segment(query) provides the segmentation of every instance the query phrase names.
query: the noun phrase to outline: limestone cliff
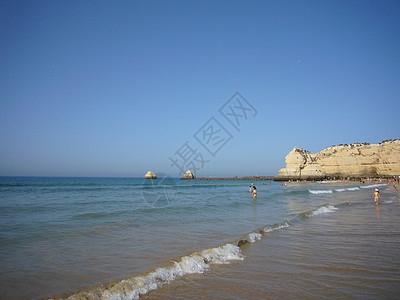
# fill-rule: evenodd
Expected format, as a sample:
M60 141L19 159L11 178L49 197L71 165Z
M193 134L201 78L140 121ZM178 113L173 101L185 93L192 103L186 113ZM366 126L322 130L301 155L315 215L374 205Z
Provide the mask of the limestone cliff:
M400 175L400 139L384 141L378 144L358 143L332 146L315 154L305 150L295 147L286 157L286 168L279 170L278 179L315 179L319 178L339 176L348 177L366 177L385 176Z

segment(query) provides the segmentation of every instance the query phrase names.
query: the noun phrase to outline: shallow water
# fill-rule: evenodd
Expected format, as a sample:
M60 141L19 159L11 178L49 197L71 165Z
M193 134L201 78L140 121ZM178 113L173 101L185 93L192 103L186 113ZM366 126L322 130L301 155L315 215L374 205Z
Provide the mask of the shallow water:
M399 258L400 230L398 219L400 208L398 201L394 205L380 205L378 209L369 203L363 203L347 205L339 205L336 211L316 216L296 223L287 228L264 235L262 239L242 249L244 260L225 266L217 266L204 275L190 275L174 281L160 289L146 294L145 299L182 299L200 297L218 299L262 299L324 299L398 299L400 292L400 262Z
M327 297L374 298L379 295L389 299L399 291L400 271L398 251L400 244L400 227L398 221L400 210L398 194L383 184L379 185L384 202L376 208L371 197L375 184L345 183L294 183L284 186L274 182L255 182L258 188L258 200L253 200L248 190L249 181L184 181L168 178L151 182L135 178L0 178L0 235L1 299L33 299L56 296L83 298L90 294L102 298L119 297L127 299L144 295L149 298L195 298L201 295L211 298L244 298L249 297L280 298L284 297L315 298ZM253 242L237 247L239 240Z

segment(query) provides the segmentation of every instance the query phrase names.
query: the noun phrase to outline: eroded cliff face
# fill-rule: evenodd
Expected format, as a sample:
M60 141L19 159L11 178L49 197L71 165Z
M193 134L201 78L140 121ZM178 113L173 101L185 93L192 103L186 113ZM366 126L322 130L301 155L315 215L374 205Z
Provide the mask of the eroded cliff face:
M279 171L278 178L287 179L309 179L338 176L349 177L367 177L400 175L400 140L391 140L376 144L360 143L332 146L315 154L305 150L295 147L286 157L286 167Z

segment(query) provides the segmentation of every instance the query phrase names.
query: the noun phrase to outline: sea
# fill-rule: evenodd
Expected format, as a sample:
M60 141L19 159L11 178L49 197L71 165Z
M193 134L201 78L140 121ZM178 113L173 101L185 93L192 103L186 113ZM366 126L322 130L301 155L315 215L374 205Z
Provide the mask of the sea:
M234 180L182 180L162 175L158 179L126 178L0 177L0 299L237 299L400 299L400 197L398 192L384 181L357 182L353 181L293 182L254 181L259 195L255 200L249 192L250 181ZM378 206L374 204L373 193L378 187L381 198Z

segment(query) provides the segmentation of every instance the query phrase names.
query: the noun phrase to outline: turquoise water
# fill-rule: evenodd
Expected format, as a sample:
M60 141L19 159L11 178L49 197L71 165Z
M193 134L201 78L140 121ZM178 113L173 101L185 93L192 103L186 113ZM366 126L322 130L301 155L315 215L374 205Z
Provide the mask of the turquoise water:
M292 235L290 241L310 239L309 243L320 243L320 234L306 235L307 227L325 231L334 230L344 231L337 243L353 238L357 245L364 232L378 236L381 245L390 244L386 251L395 259L400 240L400 227L398 223L399 195L390 187L382 183L335 182L322 184L314 183L292 183L285 186L275 182L255 182L258 189L258 200L253 200L248 189L249 181L183 181L171 178L148 180L137 178L64 178L2 177L0 181L0 299L33 299L53 297L85 298L90 293L98 298L131 299L145 294L150 298L153 292L161 293L171 285L199 273L204 278L210 278L217 265L238 265L244 266L261 255L248 254L249 249L256 249L266 243L277 242L281 232ZM358 213L360 218L372 217L380 224L384 221L391 225L384 228L378 227L371 232L367 226L349 237L338 220L347 216L353 220ZM383 269L391 269L389 276L392 283L399 285L399 266L385 261L379 266ZM378 211L373 203L372 192L377 186L381 191L383 201ZM269 267L256 263L247 268L254 274L266 272ZM281 249L268 248L269 253L281 254ZM369 245L361 244L355 247L361 252ZM217 296L217 290L210 289L209 297ZM334 251L335 244L327 245L327 251ZM332 220L328 228L325 223L328 217ZM308 218L317 224L309 227ZM362 275L354 280L367 280ZM191 297L197 297L194 291Z

